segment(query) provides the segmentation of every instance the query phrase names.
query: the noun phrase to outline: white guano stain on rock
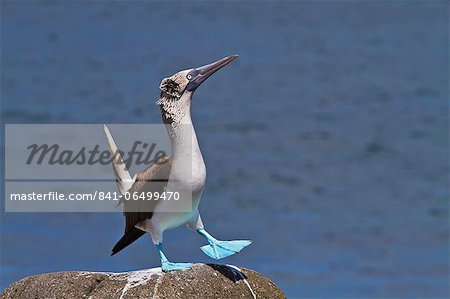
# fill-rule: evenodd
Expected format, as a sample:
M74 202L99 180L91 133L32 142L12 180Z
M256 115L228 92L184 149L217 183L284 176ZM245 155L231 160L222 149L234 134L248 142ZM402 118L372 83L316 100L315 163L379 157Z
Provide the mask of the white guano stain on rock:
M126 283L122 290L121 294L119 298L124 299L124 297L130 289L144 284L148 282L152 276L156 275L160 276L157 281L152 298L157 298L157 287L161 284L162 280L162 275L163 273L160 266L156 268L146 269L128 272L119 273L107 272L89 272L85 271L80 273L80 275L89 276L95 274L103 274L108 275L110 279L117 280L126 280ZM90 297L87 299L91 299L91 295Z
M242 280L243 278L244 283L246 284L250 291L253 296L254 299L258 298L256 296L256 295L248 282L245 277L242 273L241 269L236 266L227 264L230 268L234 269L233 274L237 274Z
M144 284L148 281L149 281L152 276L157 275L162 275L162 273L161 268L152 268L152 269L136 271L126 273L126 278L127 282L123 289L121 294L120 299L123 299L126 294L130 289ZM117 274L120 275L124 275L122 274Z

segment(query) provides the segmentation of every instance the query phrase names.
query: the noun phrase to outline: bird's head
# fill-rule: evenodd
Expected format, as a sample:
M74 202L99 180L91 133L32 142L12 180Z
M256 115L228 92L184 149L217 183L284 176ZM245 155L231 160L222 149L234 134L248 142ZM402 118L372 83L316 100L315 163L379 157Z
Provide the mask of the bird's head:
M186 70L182 70L170 77L163 79L160 85L161 95L157 102L156 102L160 107L164 123L169 124L174 123L182 123L184 118L189 112L192 96L196 89L213 74L226 65L235 59L238 55L230 55L210 64L195 68Z

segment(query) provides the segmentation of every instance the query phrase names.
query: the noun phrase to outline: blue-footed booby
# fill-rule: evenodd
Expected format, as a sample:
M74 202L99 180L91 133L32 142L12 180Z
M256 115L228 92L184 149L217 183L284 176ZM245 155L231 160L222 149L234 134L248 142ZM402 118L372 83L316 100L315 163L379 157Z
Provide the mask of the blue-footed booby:
M160 97L156 102L161 111L162 119L167 129L172 145L172 154L171 158L165 155L159 158L144 170L132 177L124 163L112 136L106 126L104 128L113 157L113 167L119 191L123 194L127 192L160 192L177 190L176 184L187 186L192 195L192 210L185 212L164 212L165 201L152 201L152 211L127 211L127 204L124 200L125 233L112 250L112 255L117 253L146 233L149 233L160 257L162 271L182 270L191 269L192 263L175 263L168 260L163 249L163 232L185 224L190 228L196 231L207 240L208 245L202 246L201 250L210 257L216 259L224 258L237 253L247 246L251 244L250 240L221 241L215 238L206 231L198 210L199 203L205 186L206 174L206 168L192 122L190 110L193 95L196 89L209 77L235 59L238 55L231 55L223 58L213 63L200 67L180 71L172 76L162 80L160 87L161 92ZM189 176L184 173L181 168L189 162ZM189 128L188 135L185 128Z

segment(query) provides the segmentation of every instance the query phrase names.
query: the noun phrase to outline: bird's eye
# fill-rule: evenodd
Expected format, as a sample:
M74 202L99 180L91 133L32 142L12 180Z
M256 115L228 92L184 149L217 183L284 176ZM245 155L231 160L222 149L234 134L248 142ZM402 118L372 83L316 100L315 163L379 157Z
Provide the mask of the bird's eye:
M188 80L191 80L192 79L192 75L190 74L188 74L187 77Z

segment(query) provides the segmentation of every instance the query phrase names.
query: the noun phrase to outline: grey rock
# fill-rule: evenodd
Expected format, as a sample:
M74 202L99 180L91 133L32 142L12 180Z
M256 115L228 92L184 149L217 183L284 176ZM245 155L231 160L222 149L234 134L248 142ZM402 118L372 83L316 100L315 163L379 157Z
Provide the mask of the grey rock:
M106 298L119 298L123 299L132 298L211 298L219 299L224 298L285 298L284 294L272 281L252 270L229 265L201 264L194 264L193 270L164 273L158 268L121 273L93 272L86 272L78 271L47 273L24 278L14 283L4 290L0 299L61 298L69 299L76 298L87 298L91 299Z

